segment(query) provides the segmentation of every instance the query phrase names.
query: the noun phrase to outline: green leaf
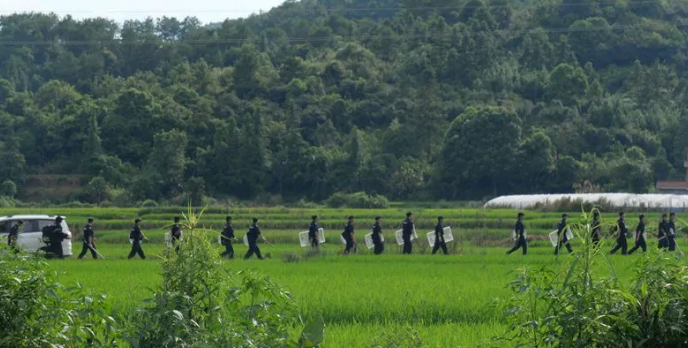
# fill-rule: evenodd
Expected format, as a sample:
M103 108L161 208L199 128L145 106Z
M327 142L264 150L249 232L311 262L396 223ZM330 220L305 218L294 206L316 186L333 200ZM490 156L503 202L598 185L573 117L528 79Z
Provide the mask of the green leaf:
M312 321L306 326L302 332L300 340L300 346L303 348L311 348L316 347L322 342L324 338L325 324L323 318L319 317L318 319Z
M179 311L177 310L173 310L172 312L179 321L180 319L180 321L184 319L184 318L183 314Z

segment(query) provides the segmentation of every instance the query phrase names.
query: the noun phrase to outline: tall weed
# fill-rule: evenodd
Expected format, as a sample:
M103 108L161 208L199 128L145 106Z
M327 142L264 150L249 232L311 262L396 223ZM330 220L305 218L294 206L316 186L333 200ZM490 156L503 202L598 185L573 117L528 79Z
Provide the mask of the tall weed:
M593 210L590 214L583 212L581 222L570 226L572 230L583 242L573 254L573 258L562 271L554 271L548 267L537 270L523 269L510 285L514 295L507 308L509 330L501 339L514 347L614 347L635 348L648 347L667 348L687 345L688 323L685 310L688 306L688 268L680 263L674 255L661 252L652 248L636 264L631 286L626 286L618 280L614 269L602 250L606 250L605 246L595 247L591 239L591 224Z
M168 253L162 263L163 282L147 305L138 312L134 321L134 333L130 338L132 346L139 348L177 347L181 348L192 347L262 347L269 348L315 347L321 342L324 325L321 320L309 324L297 341L294 337L293 331L300 323L290 295L267 277L251 272L234 273L225 269L223 261L212 244L215 232L198 228L203 212L196 214L190 207L185 217L184 239L175 251Z

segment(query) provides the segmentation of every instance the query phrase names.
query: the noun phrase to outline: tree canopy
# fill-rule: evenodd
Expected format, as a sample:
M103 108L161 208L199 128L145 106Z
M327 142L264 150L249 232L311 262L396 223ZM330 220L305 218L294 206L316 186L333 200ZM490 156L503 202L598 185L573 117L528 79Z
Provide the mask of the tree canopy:
M584 182L604 190L648 192L656 180L678 178L684 173L688 101L687 4L679 1L591 0L496 0L350 0L291 0L265 14L205 25L194 18L158 18L119 24L101 17L83 20L42 13L0 15L0 181L16 183L19 198L31 174L76 174L94 178L88 197L101 202L105 188L127 193L133 199L169 199L182 196L254 199L260 196L279 196L286 200L322 200L339 191L383 194L394 199L475 199L510 193L572 192Z

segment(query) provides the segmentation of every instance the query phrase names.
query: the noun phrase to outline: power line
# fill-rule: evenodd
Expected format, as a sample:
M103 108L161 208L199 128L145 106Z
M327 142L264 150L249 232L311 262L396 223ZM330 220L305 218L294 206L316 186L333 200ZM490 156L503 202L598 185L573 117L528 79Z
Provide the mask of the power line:
M429 39L438 40L451 38L457 33L453 31L444 31L442 32L428 32L416 34L382 35L365 35L344 37L340 36L298 37L287 38L283 41L292 44L315 42L327 42L342 39L350 41L381 40ZM35 40L0 40L0 46L47 46L51 45L66 46L111 45L134 45L146 43L146 41L129 41L121 39L110 39L108 40ZM516 38L534 32L555 33L574 33L608 31L617 31L638 27L634 25L610 25L585 28L539 28L520 30L499 29L495 30L465 30L474 33L515 33ZM270 42L274 40L259 37L247 39L195 39L172 41L160 41L161 44L219 45L224 44L240 44ZM672 23L677 27L687 27L688 23Z

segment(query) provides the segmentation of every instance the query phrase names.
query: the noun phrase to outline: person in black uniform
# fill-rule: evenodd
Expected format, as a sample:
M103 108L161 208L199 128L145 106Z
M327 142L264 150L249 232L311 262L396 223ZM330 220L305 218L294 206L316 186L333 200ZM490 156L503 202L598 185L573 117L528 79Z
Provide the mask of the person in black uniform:
M448 250L444 239L444 235L443 216L438 216L438 222L435 228L435 241L432 253L434 255L441 248L444 254L444 255L448 255Z
M345 256L346 255L350 254L351 251L354 247L355 242L354 241L354 232L355 234L354 228L353 221L354 223L354 218L353 216L349 216L343 232L342 231L342 235L346 243L346 247L344 251Z
M557 233L558 237L558 243L555 249L555 255L559 255L558 254L563 244L569 253L572 253L573 251L571 247L566 233L567 227L567 223L566 223L568 216L567 214L562 214L562 219L558 225Z
M598 247L601 239L600 237L601 227L601 223L599 219L599 212L595 211L593 220L592 225L592 239L593 247Z
M619 219L617 222L618 228L617 241L617 245L611 250L611 254L615 254L620 248L623 255L627 255L627 242L626 235L628 231L625 222L625 213L620 211L619 215Z
M512 253L520 248L523 248L523 255L527 255L527 242L525 236L525 229L523 224L524 214L522 213L518 213L517 222L514 230L516 234L516 243L514 247L507 252L507 255Z
M146 259L145 255L141 247L141 240L147 239L141 230L139 225L141 221L140 219L136 219L135 224L132 229L129 236L132 241L132 248L128 256L128 259L131 259L138 254L141 259Z
M635 244L633 248L628 251L629 255L633 253L640 248L642 248L643 252L646 252L647 246L644 235L645 231L645 216L640 214L640 220L636 228Z
M411 239L413 235L414 229L413 219L413 215L410 211L406 215L407 218L404 221L402 225L402 236L404 244L403 249L403 254L412 254L412 241Z
M318 217L319 216L316 215L312 216L312 221L309 227L308 236L310 243L312 248L318 249L319 245L318 233L319 227L317 221L318 223Z
M58 215L55 219L55 224L52 228L49 239L50 243L49 247L51 252L55 254L56 257L61 259L64 258L63 251L62 242L69 237L67 234L63 232L62 225L63 218Z
M662 220L659 224L658 233L658 248L663 250L667 250L669 246L668 239L669 232L670 226L668 221L667 220L667 214L662 214Z
M676 233L676 228L675 224L676 214L674 213L670 213L670 219L668 223L668 245L669 251L675 251L676 249L676 239L675 241Z
M93 226L93 219L89 218L86 225L83 230L83 243L82 250L77 259L82 259L86 254L90 250L93 259L97 259L97 255L96 250L94 233Z
M244 259L249 259L254 253L258 259L262 260L263 259L262 255L257 243L259 237L265 239L261 234L261 232L258 226L258 221L257 217L252 219L253 222L247 234L248 244L249 242L249 248L246 255L245 255Z
M182 235L182 229L179 223L180 223L180 217L174 217L174 223L171 228L170 233L172 245L177 249L178 249L179 245L177 245L177 242L181 239Z
M383 237L380 223L381 219L380 215L375 217L375 222L372 228L372 239L374 246L374 255L380 255L384 250L384 243L382 239Z
M225 251L221 255L221 257L226 257L230 259L234 259L234 252L232 242L235 237L232 222L232 218L228 215L226 218L226 224L221 234L221 242L225 247Z
M16 225L12 226L9 232L8 239L8 246L16 252L20 251L19 250L17 243L19 232L22 226L23 226L23 222L22 220L18 220L15 224Z

